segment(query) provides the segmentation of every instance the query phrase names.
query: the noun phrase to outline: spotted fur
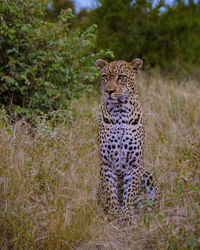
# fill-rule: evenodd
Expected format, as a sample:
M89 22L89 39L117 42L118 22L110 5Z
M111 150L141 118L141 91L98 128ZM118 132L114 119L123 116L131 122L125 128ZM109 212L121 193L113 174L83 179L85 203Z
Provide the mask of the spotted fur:
M141 59L135 59L130 63L123 61L116 61L109 63L99 58L95 63L100 72L101 77L102 103L99 122L98 138L99 144L100 166L100 180L98 192L98 200L102 205L110 214L123 216L125 219L129 219L135 213L134 208L140 192L143 190L146 200L151 200L153 204L158 204L159 196L159 190L152 175L143 167L143 151L145 132L143 122L142 108L139 100L139 96L135 79L137 74L141 68L143 63Z

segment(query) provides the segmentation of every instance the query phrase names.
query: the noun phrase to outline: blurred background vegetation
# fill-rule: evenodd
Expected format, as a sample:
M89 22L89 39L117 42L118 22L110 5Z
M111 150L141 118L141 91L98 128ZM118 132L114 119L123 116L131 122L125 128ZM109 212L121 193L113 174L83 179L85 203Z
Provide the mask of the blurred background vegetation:
M0 5L0 104L15 118L24 114L28 120L32 120L40 113L66 109L73 98L77 98L86 91L92 91L92 87L97 81L98 73L94 65L96 58L133 60L137 56L144 60L144 66L149 72L155 69L166 73L180 76L192 74L199 79L199 73L198 68L200 64L200 2L191 0L187 1L179 0L170 5L163 0L157 2L150 0L102 0L94 1L97 7L90 10L86 9L75 11L76 7L74 2L69 0L47 0L43 1L37 0L3 0Z

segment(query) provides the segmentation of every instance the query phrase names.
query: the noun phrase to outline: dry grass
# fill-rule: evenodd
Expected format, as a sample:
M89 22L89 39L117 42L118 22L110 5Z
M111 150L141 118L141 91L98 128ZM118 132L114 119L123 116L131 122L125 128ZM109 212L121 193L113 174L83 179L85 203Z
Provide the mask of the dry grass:
M168 81L161 79L143 77L139 81L147 131L145 150L145 164L155 175L163 193L160 210L147 214L140 214L137 221L132 226L120 227L113 222L109 222L96 203L95 195L98 183L98 176L99 172L96 134L99 105L99 96L95 93L72 103L70 112L66 114L69 119L66 123L62 123L52 130L51 122L41 119L37 129L33 134L23 120L11 126L6 120L6 116L2 114L0 125L0 240L1 249L198 249L200 245L200 179L200 89L191 82L178 84L173 81Z

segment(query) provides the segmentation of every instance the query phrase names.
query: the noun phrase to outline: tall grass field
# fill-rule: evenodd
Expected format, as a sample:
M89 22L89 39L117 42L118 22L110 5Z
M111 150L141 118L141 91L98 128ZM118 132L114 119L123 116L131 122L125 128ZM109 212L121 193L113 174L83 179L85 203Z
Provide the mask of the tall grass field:
M96 249L100 250L111 249L200 249L200 89L197 83L191 80L178 82L160 77L148 77L144 75L138 78L138 82L143 109L146 129L145 154L145 165L155 176L162 193L160 208L148 213L141 211L132 225L120 226L114 221L109 220L96 201L96 194L99 178L99 164L97 139L98 117L100 105L100 93L96 90L72 102L70 108L65 112L65 119L58 122L46 119L44 113L39 117L37 127L31 127L23 119L14 123L10 122L3 109L1 110L0 131L0 249Z

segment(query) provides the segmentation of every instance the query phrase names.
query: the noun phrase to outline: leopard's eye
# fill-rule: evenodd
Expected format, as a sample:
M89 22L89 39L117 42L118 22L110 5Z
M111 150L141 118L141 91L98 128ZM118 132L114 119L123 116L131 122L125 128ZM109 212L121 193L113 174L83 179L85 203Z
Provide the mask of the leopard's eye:
M125 77L125 75L118 75L118 76L117 80L120 81L118 80L123 80Z
M105 74L104 73L101 77L102 80L105 81L107 80L108 76Z

